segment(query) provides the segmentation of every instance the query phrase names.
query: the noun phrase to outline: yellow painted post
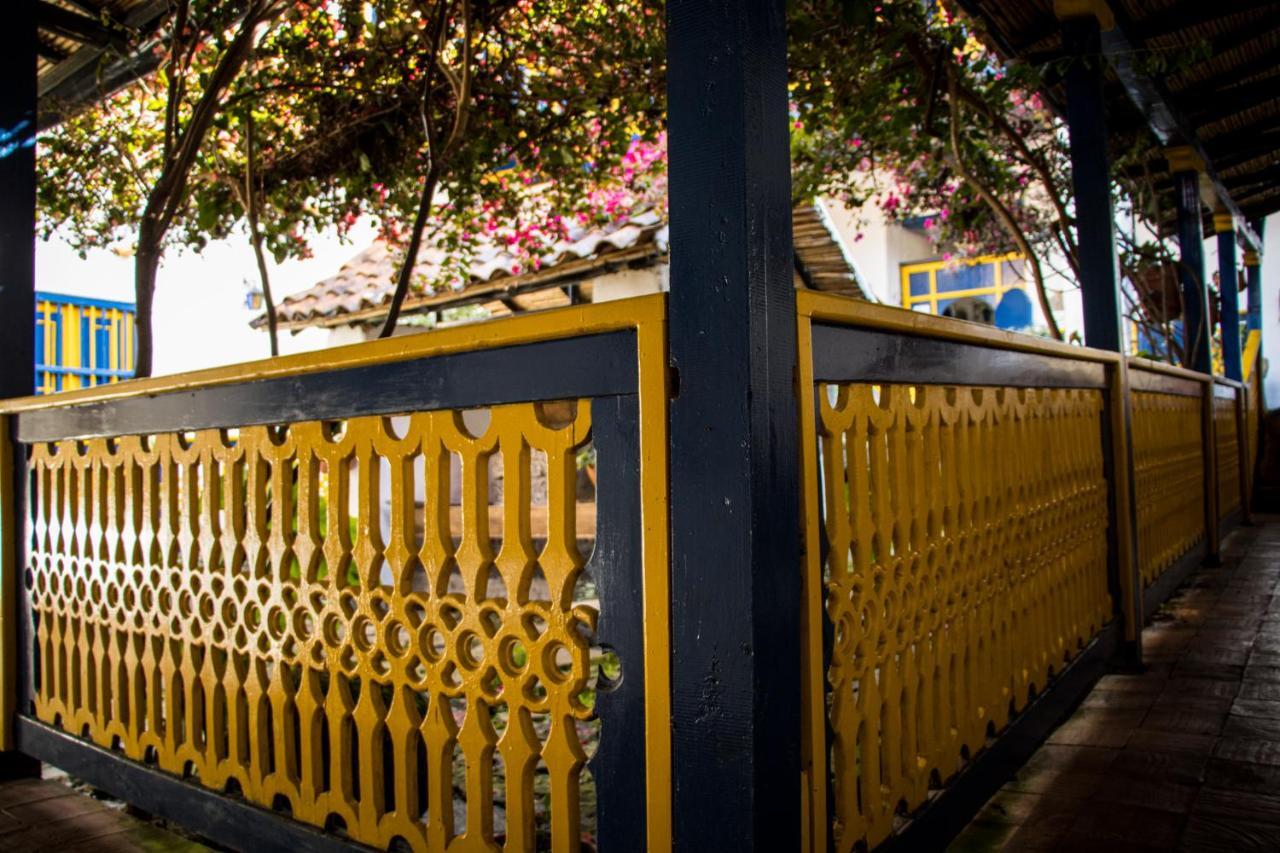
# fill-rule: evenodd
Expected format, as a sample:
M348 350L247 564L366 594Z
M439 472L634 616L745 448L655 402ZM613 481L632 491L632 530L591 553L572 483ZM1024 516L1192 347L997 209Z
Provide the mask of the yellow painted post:
M75 305L63 305L63 339L64 343L62 364L67 367L73 367L81 364L81 345L79 313ZM69 372L64 375L63 390L71 390L83 387L83 383L78 375Z
M1124 624L1126 650L1136 664L1141 661L1141 631L1144 621L1142 587L1138 558L1136 500L1134 492L1134 452L1132 432L1132 409L1128 362L1123 356L1108 372L1111 427L1112 490L1114 495L1115 561L1120 597L1119 608Z
M1205 565L1216 566L1220 564L1220 531L1218 489L1218 474L1216 460L1215 385L1212 375L1206 375L1202 380L1202 440L1204 469L1206 548Z
M113 309L110 313L109 334L109 357L108 366L113 372L120 370L120 355L119 351L121 334L122 312L117 309ZM119 377L113 374L108 383L112 383L119 381Z
M87 339L82 342L82 359L80 367L94 371L101 367L97 362L97 344L98 326L97 321L99 309L95 307L88 307L83 309L87 320L86 326L88 333ZM86 383L91 387L98 385L98 378L95 373L85 377Z
M135 358L134 347L134 317L133 313L127 313L124 318L124 369L131 371L134 369Z
M802 298L798 300L797 325L797 363L801 461L801 484L800 503L803 543L801 583L801 664L802 668L801 729L801 794L803 813L801 851L827 850L828 826L826 787L826 711L824 681L823 628L823 584L820 554L820 526L815 385L813 374L812 325L808 301Z

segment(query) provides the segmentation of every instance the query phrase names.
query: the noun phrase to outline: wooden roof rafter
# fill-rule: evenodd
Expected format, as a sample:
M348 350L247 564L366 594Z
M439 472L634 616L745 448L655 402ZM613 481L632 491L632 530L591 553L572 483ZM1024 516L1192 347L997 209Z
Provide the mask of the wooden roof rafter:
M1185 145L1205 164L1204 175L1213 192L1206 215L1216 208L1231 213L1246 244L1260 248L1260 240L1247 223L1250 217L1280 210L1280 202L1270 196L1260 208L1254 195L1247 211L1238 196L1242 189L1255 187L1274 176L1270 168L1280 156L1280 68L1275 47L1280 44L1280 5L1271 0L1236 0L1226 3L1206 3L1201 0L1093 0L1091 12L1103 23L1102 50L1109 69L1105 95L1112 132L1119 137L1138 132L1150 138L1147 163L1163 165L1163 149ZM1064 57L1055 0L959 0L996 50L1007 60L1046 65L1044 97L1062 115L1065 102L1061 74L1053 71ZM1166 72L1149 56L1176 56L1175 68ZM1158 181L1157 190L1171 192L1169 181Z
M39 0L37 7L37 26L39 30L86 45L123 51L128 49L128 40L122 28L104 7L97 16L71 11L64 6L56 5L48 0Z
M1258 8L1273 6L1275 0L1233 0L1227 3L1207 3L1202 0L1180 0L1175 5L1157 13L1147 20L1132 27L1129 33L1131 37L1143 42L1173 35L1191 28L1203 27Z
M43 129L51 126L88 105L109 95L136 79L152 72L159 64L153 37L170 12L169 0L37 0L37 32L38 126Z

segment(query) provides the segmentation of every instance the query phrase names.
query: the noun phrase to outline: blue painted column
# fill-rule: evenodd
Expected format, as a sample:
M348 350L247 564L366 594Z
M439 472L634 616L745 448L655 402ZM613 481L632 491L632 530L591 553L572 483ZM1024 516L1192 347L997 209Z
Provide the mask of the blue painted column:
M1167 155L1174 178L1176 201L1177 227L1180 252L1179 274L1183 297L1183 334L1184 366L1206 374L1212 373L1211 344L1212 329L1209 323L1208 296L1203 247L1203 233L1200 192L1200 173L1204 166L1187 148L1169 149Z
M674 390L670 408L670 457L673 831L677 850L777 851L794 849L801 837L800 779L800 564L798 404L795 390L796 312L792 248L785 0L667 0L671 263L669 341Z
M12 0L4 5L4 26L0 28L0 79L5 81L0 93L0 398L30 395L34 389L34 338L35 306L34 273L35 217L36 32L36 0ZM0 612L0 703L0 749L12 748L12 716L16 709L17 686L24 677L21 651L16 650L21 573L17 569L21 559L21 515L15 508L22 505L25 467L25 456L6 441L0 444L0 453L12 453L13 459L12 506L0 522L0 602L8 612ZM0 778L39 776L40 764L17 752L0 752ZM2 430L0 435L11 436L11 430Z
M1100 23L1093 15L1061 20L1064 53L1072 59L1065 75L1068 123L1086 345L1117 352L1122 349L1121 305L1107 146L1107 127L1103 94L1104 64L1102 56Z
M5 24L0 29L0 78L6 82L0 94L0 398L32 394L34 389L34 269L35 203L36 37L35 16L36 0L19 0L5 4Z
M1233 218L1230 214L1217 213L1214 217L1219 262L1220 322L1224 368L1224 376L1239 382L1242 378L1241 344L1239 330L1237 258L1237 244Z
M1248 301L1247 327L1250 331L1262 329L1262 282L1260 262L1260 255L1256 250L1248 249L1244 254L1244 263L1246 268ZM1251 226L1260 239L1262 238L1265 220L1252 221Z
M1105 63L1101 46L1102 25L1091 8L1064 16L1060 22L1064 54L1070 59L1065 78L1079 269L1086 345L1123 353L1122 308L1112 200L1104 92ZM1130 665L1141 662L1142 588L1137 561L1137 516L1131 487L1108 488L1108 578L1116 612L1126 625L1122 653ZM1122 360L1109 372L1112 392L1108 395L1105 422L1104 472L1108 483L1134 483L1132 442L1124 438L1131 432L1131 405L1123 389L1128 386L1126 361ZM1115 533L1123 528L1132 532L1127 543Z

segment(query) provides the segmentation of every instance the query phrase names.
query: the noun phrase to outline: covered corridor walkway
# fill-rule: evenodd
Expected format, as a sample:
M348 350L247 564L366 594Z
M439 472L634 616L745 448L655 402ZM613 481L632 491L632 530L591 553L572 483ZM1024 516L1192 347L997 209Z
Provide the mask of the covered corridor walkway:
M951 851L1119 850L1280 851L1280 517L1268 517L1254 527L1240 527L1223 542L1221 568L1200 568L1155 616L1142 635L1146 670L1139 674L1112 673L1103 677L1067 722L1055 730L1030 761L992 799L950 847Z

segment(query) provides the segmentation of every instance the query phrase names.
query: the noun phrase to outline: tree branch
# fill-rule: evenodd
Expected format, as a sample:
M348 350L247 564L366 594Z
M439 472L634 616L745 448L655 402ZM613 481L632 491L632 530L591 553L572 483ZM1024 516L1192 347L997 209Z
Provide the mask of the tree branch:
M439 180L449 159L465 133L471 97L472 22L470 0L461 0L463 39L462 56L463 66L456 82L454 115L451 130L443 148L437 148L437 134L429 116L430 106L425 104L423 112L428 140L429 165L405 256L398 274L387 316L379 333L380 338L390 337L394 332L411 280L421 246L423 234ZM430 75L432 67L443 66L440 53L443 36L447 26L446 18L453 8L451 3L448 11L442 9L435 36L431 41L435 55L427 66L428 78L423 98L429 98L431 89Z
M258 202L259 191L256 182L254 123L252 111L248 111L246 119L246 162L244 199L251 240L259 272L267 316L270 350L273 357L279 355L278 334L278 323L268 270L263 247L263 239L259 225Z
M948 66L948 80L950 115L950 136L951 152L948 158L957 174L976 191L1004 226L1030 265L1041 309L1045 316L1051 336L1056 340L1062 341L1062 334L1048 300L1040 263L1028 240L1012 214L999 198L966 167L961 152L959 129L962 116L960 102L957 96L957 82L954 68Z

